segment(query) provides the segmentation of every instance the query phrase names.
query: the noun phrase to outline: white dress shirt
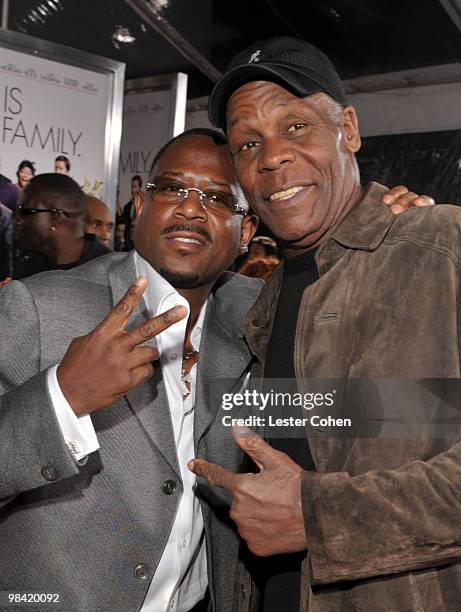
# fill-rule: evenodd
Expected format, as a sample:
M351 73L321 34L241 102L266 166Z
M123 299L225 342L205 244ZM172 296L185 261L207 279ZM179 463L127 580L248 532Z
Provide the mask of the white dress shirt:
M187 468L187 462L194 457L193 432L197 364L193 366L190 377L191 383L191 393L183 399L182 371L183 347L188 317L171 326L157 337L164 382L170 409L177 453L184 490L170 535L142 606L141 612L187 612L204 597L208 582L203 519L199 502L193 491L196 478ZM53 405L68 449L77 462L84 462L87 455L100 448L90 415L77 417L63 395L58 383L56 374L57 366L53 366L48 372L48 386ZM178 304L190 311L188 302L136 252L135 256L136 276L144 275L148 281L148 286L144 294L144 300L149 316L155 316ZM191 341L194 349L198 352L206 306L206 302L191 333Z

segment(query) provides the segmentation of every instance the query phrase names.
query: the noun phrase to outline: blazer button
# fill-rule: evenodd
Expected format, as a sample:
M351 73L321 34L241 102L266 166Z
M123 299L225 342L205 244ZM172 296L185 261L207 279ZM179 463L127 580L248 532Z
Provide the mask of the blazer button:
M260 322L258 318L257 320L256 318L252 320L252 324L254 327L258 327L260 326Z
M241 592L243 600L245 601L246 597L246 589L243 583L241 583L240 588L241 588Z
M163 483L162 488L163 492L167 495L171 495L175 492L177 485L175 481L170 479L168 479Z
M54 467L50 466L45 466L41 468L41 473L44 479L50 482L56 481L58 477L58 475L57 471Z
M140 580L145 580L149 577L150 571L150 567L144 564L140 564L138 565L137 565L134 571L135 577Z

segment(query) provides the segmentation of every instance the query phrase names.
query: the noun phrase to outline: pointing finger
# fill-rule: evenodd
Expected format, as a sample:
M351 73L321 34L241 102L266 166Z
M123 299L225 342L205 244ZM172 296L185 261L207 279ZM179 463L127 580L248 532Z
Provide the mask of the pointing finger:
M206 479L211 486L217 486L225 489L232 493L239 479L239 475L227 469L220 466L201 459L193 459L187 464L190 471Z
M260 436L247 427L232 427L232 433L236 442L245 453L257 464L260 469L275 467L281 463L286 455L272 447Z

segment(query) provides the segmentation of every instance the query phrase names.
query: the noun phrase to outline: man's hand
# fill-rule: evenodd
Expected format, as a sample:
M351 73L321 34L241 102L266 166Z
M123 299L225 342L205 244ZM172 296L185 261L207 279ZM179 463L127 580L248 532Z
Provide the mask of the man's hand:
M133 283L120 301L97 327L87 335L73 340L57 370L57 376L60 387L67 401L77 415L90 413L106 406L153 375L154 369L151 362L159 358L157 349L146 346L139 346L145 341L159 334L173 324L186 316L187 312L183 306L177 306L156 317L149 319L130 332L125 332L124 329L135 307L140 300L147 285L146 278L140 277Z
M253 459L260 469L259 473L237 474L218 465L199 459L189 461L188 466L191 471L204 478L213 486L219 486L229 491L234 498L230 513L231 518L236 524L240 535L246 542L250 550L256 555L263 556L301 551L307 549L301 502L301 482L303 470L284 453L272 448L260 436L245 428L237 428L233 432L236 443Z
M434 199L429 196L425 195L420 196L414 192L410 192L405 186L396 186L389 190L383 197L383 203L387 205L392 213L395 215L401 214L414 206L421 207L431 206L435 205Z

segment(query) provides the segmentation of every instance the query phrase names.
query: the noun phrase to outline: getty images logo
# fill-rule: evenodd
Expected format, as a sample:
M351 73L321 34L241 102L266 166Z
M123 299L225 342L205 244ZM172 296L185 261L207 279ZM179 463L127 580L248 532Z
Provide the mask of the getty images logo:
M252 54L250 58L248 63L254 63L259 62L260 58L261 50L259 49L253 53Z

